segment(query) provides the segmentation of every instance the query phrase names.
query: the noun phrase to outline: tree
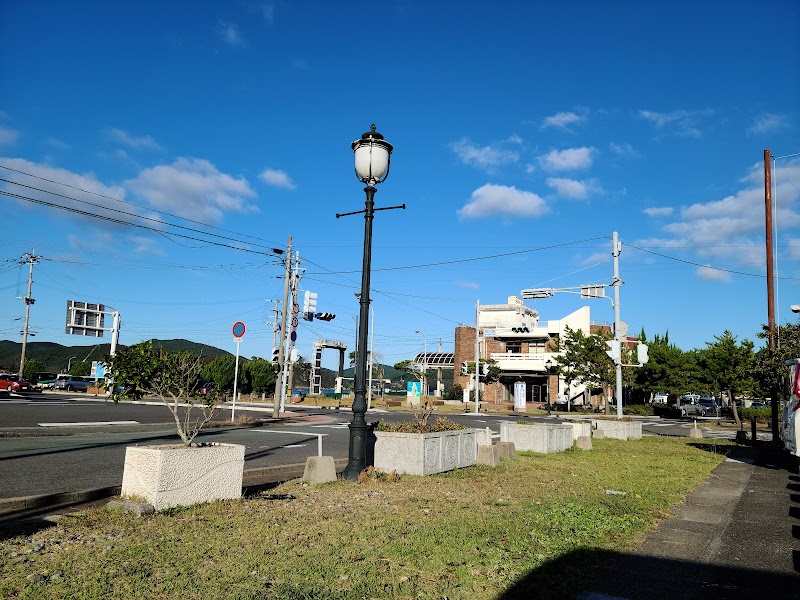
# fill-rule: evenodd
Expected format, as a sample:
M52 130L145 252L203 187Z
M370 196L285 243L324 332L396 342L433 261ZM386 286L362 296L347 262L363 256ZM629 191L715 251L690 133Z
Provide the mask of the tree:
M706 381L713 389L725 392L733 412L735 423L740 424L735 398L737 394L752 393L756 385L753 375L755 360L752 342L746 339L738 345L736 336L726 329L721 336L715 336L715 342L707 342L707 347L699 352L702 375Z
M140 399L147 395L157 396L173 415L177 431L185 447L189 447L198 433L213 417L219 397L213 392L206 395L199 395L199 388L201 384L202 360L186 351L168 353L162 349L154 349L152 343L148 341L130 347L104 359L107 369L114 383L113 399L116 403L122 398Z
M22 377L27 381L32 381L32 377L38 372L44 371L44 366L42 362L37 359L31 359L26 361L24 365Z
M202 371L202 377L207 381L213 383L217 389L225 391L233 389L235 373L235 357L228 355L219 355L203 366Z
M696 351L685 352L675 345L669 343L668 335L662 336L657 334L649 344L649 361L643 367L634 369L634 387L646 398L656 392L662 392L672 396L678 396L700 388L701 380Z
M568 390L573 382L585 385L591 389L601 388L608 391L608 399L605 404L606 413L609 409L612 385L615 381L615 366L606 353L608 347L605 342L610 338L606 335L598 334L585 335L582 330L573 330L567 326L563 337L558 340L558 354L555 358L558 365L560 375L564 380Z
M84 360L82 361L73 363L69 371L69 374L75 376L86 376L90 375L91 371L91 362Z
M273 363L262 358L254 357L240 366L240 381L244 381L249 388L257 393L263 393L274 390L276 379L276 367Z

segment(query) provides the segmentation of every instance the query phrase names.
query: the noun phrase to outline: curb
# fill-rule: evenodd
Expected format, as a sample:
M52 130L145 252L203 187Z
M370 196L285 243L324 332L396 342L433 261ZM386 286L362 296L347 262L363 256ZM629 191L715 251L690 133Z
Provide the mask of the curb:
M14 513L36 509L51 508L87 503L114 497L119 495L121 491L121 485L67 492L8 498L0 498L0 520L14 520ZM245 469L243 473L243 495L247 494L248 490L267 484L277 484L301 477L305 468L305 462L292 464ZM339 458L334 460L337 472L345 468L348 458Z

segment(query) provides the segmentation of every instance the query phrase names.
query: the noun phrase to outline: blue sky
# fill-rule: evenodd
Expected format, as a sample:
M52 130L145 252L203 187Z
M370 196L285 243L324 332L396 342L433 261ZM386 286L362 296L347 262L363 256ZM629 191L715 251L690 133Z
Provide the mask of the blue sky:
M611 282L611 232L620 234L621 313L633 332L665 333L684 349L702 347L725 329L752 340L766 319L763 150L770 147L776 159L777 314L781 323L794 318L788 305L800 302L800 155L800 99L800 4L790 0L703 2L255 2L30 2L6 0L0 9L0 190L145 226L114 223L8 196L0 196L6 223L0 236L0 339L19 340L27 270L15 262L28 251L44 257L34 270L32 340L87 345L96 340L63 334L66 300L106 303L122 312L124 345L150 338L186 338L236 352L230 331L237 319L248 324L241 354L269 356L272 347L271 300L282 295L282 267L267 249L285 246L290 234L306 271L300 287L319 294L318 309L338 315L332 323L301 323L297 347L306 358L316 337L354 343L363 241L363 217L334 214L364 209L363 187L354 177L351 145L373 122L394 148L390 175L375 194L377 207L405 204L408 209L378 212L374 221L372 273L375 349L390 365L427 348L452 351L454 326L473 323L475 302L502 303L522 289ZM534 302L543 319L559 318L586 303L574 294ZM592 300L593 320L613 321L611 302Z

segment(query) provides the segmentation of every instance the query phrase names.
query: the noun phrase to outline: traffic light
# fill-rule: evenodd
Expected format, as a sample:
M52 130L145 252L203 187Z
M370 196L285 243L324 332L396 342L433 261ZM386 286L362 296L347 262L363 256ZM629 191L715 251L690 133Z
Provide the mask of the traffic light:
M640 342L637 346L637 359L639 364L642 365L647 363L649 359L648 354L648 346Z
M319 312L314 315L317 319L325 321L330 321L334 319L335 319L336 315L332 313L324 312Z
M612 360L616 364L620 363L621 359L621 345L620 340L607 340L605 344L609 346L610 350L607 350L606 353Z
M278 363L279 361L279 348L273 348L272 353L272 362L274 363Z
M465 361L461 363L461 374L464 375L468 375L469 371L468 363Z
M313 321L315 315L317 304L317 293L305 291L304 295L303 314L304 319L309 321Z

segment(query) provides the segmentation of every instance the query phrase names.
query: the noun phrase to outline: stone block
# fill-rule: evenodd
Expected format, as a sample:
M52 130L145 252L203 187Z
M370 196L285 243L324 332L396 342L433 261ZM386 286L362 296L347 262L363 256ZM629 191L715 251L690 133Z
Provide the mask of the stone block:
M478 446L485 445L492 445L492 438L491 429L488 427L484 428L476 429L476 441Z
M597 431L602 430L607 438L611 438L625 440L634 440L641 439L642 433L642 424L638 421L622 421L611 419L596 419L592 421L592 425Z
M514 442L498 442L497 447L499 451L500 459L512 460L516 459L516 450Z
M578 438L582 436L592 436L592 427L590 421L572 421L573 433L573 439L577 441Z
M245 445L215 443L188 447L171 445L149 446L132 446L126 448L121 494L122 498L140 498L153 506L156 511L178 506L184 506L224 499L241 498Z
M604 439L605 435L604 431L600 429L595 429L597 430L593 430L592 435L595 439Z
M500 462L500 451L497 445L484 445L478 447L477 464L495 467L499 466Z
M376 437L374 463L375 468L388 473L394 470L399 474L424 475L443 472L476 464L477 443L475 429L464 429L448 431L424 433L409 433L378 431L373 432Z
M312 456L307 458L302 480L314 485L336 481L336 470L333 456Z
M703 437L703 433L701 429L697 428L691 428L689 433L689 437L692 438L698 438L702 439Z
M550 453L563 451L573 447L573 426L569 423L562 424L538 423L523 424L513 423L501 423L501 442L514 442L516 451L531 451L539 453Z
M591 436L579 436L575 442L576 447L583 450L592 450L592 445Z

